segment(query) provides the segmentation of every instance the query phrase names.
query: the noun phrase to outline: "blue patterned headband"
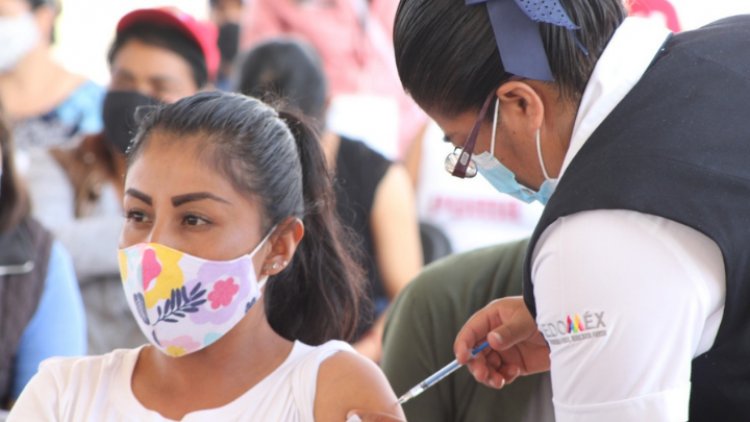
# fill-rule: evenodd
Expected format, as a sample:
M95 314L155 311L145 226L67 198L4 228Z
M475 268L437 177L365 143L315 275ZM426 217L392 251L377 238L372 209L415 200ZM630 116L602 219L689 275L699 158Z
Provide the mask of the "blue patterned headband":
M538 22L543 22L573 30L580 28L573 23L558 0L465 0L467 5L475 5L485 2L499 52L506 71L512 74L535 80L552 81L554 80L539 31ZM577 39L578 46L585 51Z

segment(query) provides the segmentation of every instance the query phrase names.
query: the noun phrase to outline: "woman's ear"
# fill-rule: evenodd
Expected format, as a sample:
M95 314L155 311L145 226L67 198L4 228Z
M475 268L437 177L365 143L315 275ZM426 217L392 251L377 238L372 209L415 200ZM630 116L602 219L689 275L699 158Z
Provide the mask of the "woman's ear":
M497 89L496 94L500 102L500 120L512 130L518 132L527 132L533 134L541 125L544 118L544 103L542 98L532 86L521 80L512 80L503 84Z
M289 217L277 226L276 234L272 234L269 240L270 250L266 256L262 268L261 275L273 276L281 272L287 267L304 235L304 224L299 218L293 217Z

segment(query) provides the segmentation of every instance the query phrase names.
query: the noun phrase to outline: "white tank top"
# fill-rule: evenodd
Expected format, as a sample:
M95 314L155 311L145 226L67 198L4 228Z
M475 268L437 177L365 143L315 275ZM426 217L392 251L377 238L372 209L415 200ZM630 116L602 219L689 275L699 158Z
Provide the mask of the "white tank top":
M131 388L131 377L141 348L117 350L105 355L79 358L56 358L45 361L40 367L40 371L32 380L20 397L9 418L9 422L37 420L58 421L170 421L157 413L145 408L135 397ZM313 422L318 369L323 361L339 351L354 351L348 344L340 341L330 341L320 346L314 347L295 341L292 351L284 362L262 381L231 402L222 407L190 412L181 421L262 421Z

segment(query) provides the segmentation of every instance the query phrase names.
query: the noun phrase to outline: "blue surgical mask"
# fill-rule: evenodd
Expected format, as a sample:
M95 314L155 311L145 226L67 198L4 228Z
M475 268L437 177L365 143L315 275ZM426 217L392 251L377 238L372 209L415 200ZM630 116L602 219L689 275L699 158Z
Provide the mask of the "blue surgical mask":
M472 158L476 164L479 172L499 192L507 194L527 203L531 203L535 200L546 205L557 186L558 179L553 179L548 176L542 157L540 141L540 129L536 133L536 147L539 160L545 179L540 187L539 191L535 191L520 184L516 179L514 173L497 160L494 155L498 114L499 99L495 101L495 106L492 130L491 147L490 151L475 155Z

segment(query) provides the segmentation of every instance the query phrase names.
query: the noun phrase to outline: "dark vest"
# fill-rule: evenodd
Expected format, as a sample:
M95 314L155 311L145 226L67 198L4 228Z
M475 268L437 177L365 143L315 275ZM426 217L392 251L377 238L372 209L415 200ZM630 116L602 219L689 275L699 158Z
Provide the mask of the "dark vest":
M531 258L537 241L546 228L558 218L587 210L622 209L660 216L690 226L710 238L721 248L726 272L726 300L723 318L713 348L692 361L690 421L750 421L750 15L723 20L698 30L679 34L669 39L640 80L590 137L568 167L544 212L530 242L525 269L524 294L527 306L536 315L531 278Z
M22 334L36 311L44 287L52 242L52 236L34 220L27 216L19 225L0 235L0 409L7 404L14 376L14 366L16 354Z

